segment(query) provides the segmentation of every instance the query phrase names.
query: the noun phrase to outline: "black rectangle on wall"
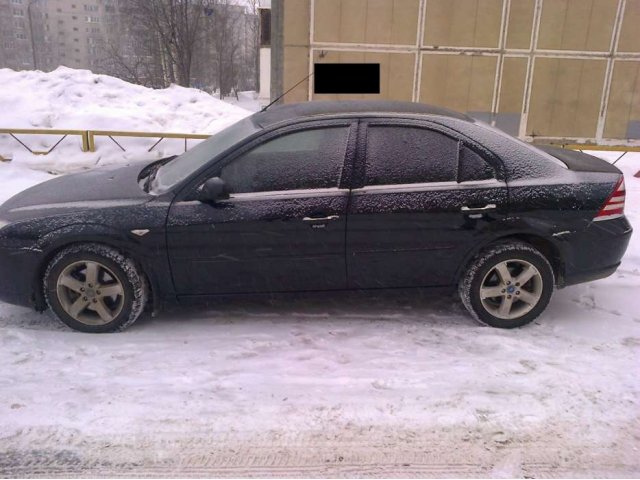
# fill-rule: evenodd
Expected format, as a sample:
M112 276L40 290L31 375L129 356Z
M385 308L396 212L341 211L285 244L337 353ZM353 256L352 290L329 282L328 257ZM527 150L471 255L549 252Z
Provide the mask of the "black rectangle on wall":
M314 94L380 94L380 64L376 63L343 63L339 64L331 63L314 63Z

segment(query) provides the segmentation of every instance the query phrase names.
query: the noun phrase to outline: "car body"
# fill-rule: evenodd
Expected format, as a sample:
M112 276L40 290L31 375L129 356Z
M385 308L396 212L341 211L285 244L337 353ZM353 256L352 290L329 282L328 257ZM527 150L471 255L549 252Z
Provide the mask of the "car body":
M0 207L0 300L41 310L48 308L42 280L48 265L60 250L82 243L104 244L135 260L146 278L156 308L167 302L199 302L223 295L426 287L457 288L474 257L494 243L513 239L531 245L550 262L556 287L607 277L616 271L633 230L621 210L605 216L601 209L623 187L621 171L608 163L585 154L551 147L536 148L462 114L415 103L365 102L314 102L273 107L253 115L176 158L100 169L53 179L16 195Z

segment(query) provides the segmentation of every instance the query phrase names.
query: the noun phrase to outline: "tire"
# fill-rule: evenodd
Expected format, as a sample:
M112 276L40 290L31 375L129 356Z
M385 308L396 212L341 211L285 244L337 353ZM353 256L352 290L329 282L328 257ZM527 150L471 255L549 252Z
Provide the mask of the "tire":
M483 324L499 328L516 328L530 323L542 313L549 303L555 283L553 270L547 258L539 251L527 243L516 241L507 241L492 245L480 252L469 265L459 284L459 294L464 305L474 318Z
M73 329L89 333L105 333L123 330L137 320L143 311L149 295L149 288L145 277L141 270L132 260L113 248L99 244L77 244L60 251L48 265L43 280L44 293L47 304L55 317Z

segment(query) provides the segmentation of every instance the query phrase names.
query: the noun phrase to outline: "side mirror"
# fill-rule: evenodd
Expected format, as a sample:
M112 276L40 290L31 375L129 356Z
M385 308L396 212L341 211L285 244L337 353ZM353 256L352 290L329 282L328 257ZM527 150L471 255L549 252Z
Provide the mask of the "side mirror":
M198 199L201 201L206 202L212 203L218 200L229 198L228 194L225 190L225 183L220 177L214 177L207 180L201 187Z

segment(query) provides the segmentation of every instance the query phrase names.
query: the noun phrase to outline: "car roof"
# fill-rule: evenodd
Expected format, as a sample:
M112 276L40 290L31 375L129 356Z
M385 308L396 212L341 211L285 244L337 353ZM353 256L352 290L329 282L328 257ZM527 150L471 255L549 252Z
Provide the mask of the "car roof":
M474 122L472 118L464 114L440 107L420 103L396 101L383 101L352 100L348 101L314 101L273 106L266 111L257 113L253 117L254 122L264 128L270 125L287 120L295 120L318 116L349 116L355 114L366 114L383 116L387 114L401 114L441 116Z

